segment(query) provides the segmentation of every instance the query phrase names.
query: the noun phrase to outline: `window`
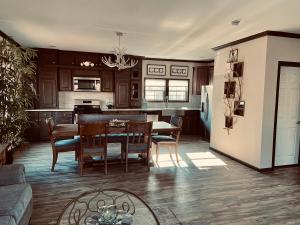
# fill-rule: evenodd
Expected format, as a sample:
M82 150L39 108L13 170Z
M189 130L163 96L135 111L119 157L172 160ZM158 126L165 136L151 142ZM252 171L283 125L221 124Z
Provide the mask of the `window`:
M187 102L189 99L189 80L184 79L186 80L180 79L182 80L162 79L150 79L146 78L145 81L145 100L148 101L164 101L167 95L170 102L183 102L183 101Z
M164 101L165 97L166 89L166 80L162 79L145 79L145 97L146 101Z
M169 101L188 101L188 87L189 83L188 80L169 80L168 84L169 90L168 94L169 98Z

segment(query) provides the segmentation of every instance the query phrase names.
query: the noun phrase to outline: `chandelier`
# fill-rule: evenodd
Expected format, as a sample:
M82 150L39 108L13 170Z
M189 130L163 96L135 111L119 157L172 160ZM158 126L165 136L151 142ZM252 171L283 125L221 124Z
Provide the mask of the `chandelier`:
M110 57L103 56L102 58L102 62L109 67L114 68L112 67L117 67L119 71L120 70L134 67L138 62L138 60L133 59L125 58L126 53L126 49L120 47L120 39L123 34L122 32L116 32L117 37L118 35L119 42L119 46L116 48L115 49L113 53L116 57L115 61L112 61L111 57L109 56Z

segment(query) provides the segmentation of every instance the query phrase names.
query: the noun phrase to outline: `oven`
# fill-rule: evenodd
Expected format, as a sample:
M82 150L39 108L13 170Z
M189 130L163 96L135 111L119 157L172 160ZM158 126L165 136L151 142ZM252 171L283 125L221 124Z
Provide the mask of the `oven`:
M96 77L73 77L73 90L76 91L81 91L96 92L100 92L101 90L101 79Z

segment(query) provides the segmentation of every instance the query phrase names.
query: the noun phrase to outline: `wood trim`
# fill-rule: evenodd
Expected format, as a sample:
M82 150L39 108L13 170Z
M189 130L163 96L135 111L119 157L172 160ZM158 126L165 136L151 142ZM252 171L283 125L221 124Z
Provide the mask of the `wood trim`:
M279 93L280 84L280 80L281 72L280 74L281 68L281 67L285 66L292 67L300 67L300 62L293 62L283 61L279 61L278 64L277 76L276 91L275 109L274 118L273 137L272 156L272 167L273 169L278 167L279 166L275 166L275 162L276 144L277 126L278 109ZM300 163L300 155L299 153L298 163L297 165L299 165ZM299 146L299 151L300 153L300 144Z
M283 37L300 39L300 34L295 33L291 33L279 31L263 31L265 32L258 33L241 39L237 40L212 48L214 51L218 50L235 45L242 43L259 38L266 36L272 36Z
M144 57L143 60L147 60L162 61L180 62L184 62L197 63L213 63L214 61L213 59L201 60L192 60L180 59L176 59L160 58Z
M233 160L243 165L255 170L259 172L263 172L270 171L273 169L271 168L264 168L262 169L249 164L232 156L225 153L212 147L209 147L209 149L216 152Z
M6 34L1 30L0 31L0 36L12 43L16 45L16 46L20 46L21 45L12 38Z

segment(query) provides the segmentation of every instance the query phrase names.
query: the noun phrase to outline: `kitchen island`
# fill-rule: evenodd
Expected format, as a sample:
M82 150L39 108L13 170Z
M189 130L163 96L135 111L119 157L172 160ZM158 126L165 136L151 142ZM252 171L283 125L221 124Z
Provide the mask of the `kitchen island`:
M197 135L201 135L203 130L200 118L200 108L194 108L182 107L180 108L136 108L114 109L102 109L102 114L141 114L146 113L149 117L150 120L155 120L169 122L172 115L181 116L183 119L182 134ZM58 108L56 109L31 109L27 110L30 114L30 120L36 125L32 125L28 130L26 137L29 141L42 141L49 140L48 135L47 127L45 121L45 119L49 117L53 117L56 124L70 124L74 123L74 110L69 108L70 109L62 108Z

